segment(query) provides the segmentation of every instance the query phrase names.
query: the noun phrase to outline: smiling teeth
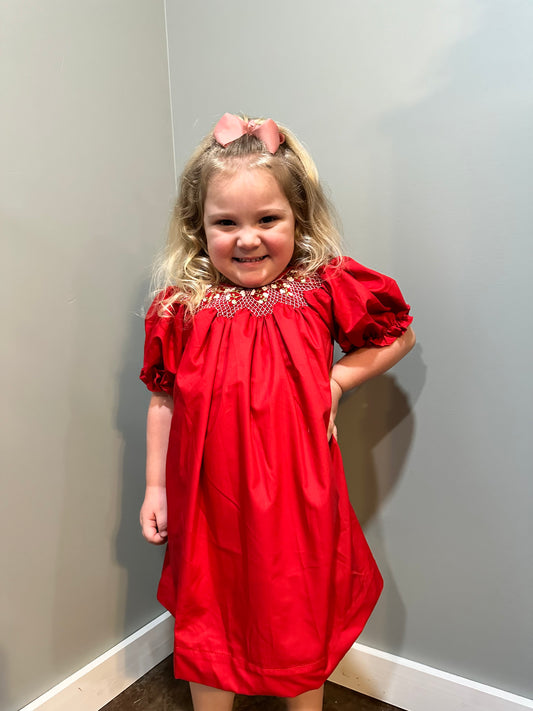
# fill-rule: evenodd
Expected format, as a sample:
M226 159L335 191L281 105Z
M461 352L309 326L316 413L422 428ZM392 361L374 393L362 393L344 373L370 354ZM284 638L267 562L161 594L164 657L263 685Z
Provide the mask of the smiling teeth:
M261 261L266 257L262 256L264 257L250 258L236 258L235 257L236 261L243 263L242 262L246 263L247 262L257 262Z

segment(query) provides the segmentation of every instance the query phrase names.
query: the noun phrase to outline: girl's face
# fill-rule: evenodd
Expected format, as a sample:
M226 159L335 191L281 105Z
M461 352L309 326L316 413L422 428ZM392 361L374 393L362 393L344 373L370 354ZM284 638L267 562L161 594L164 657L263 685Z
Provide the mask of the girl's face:
M289 264L294 251L295 231L295 219L290 204L275 179L266 168L241 168L228 175L216 175L209 181L204 207L204 229L206 234L208 254L213 265L226 279L236 285L249 288L259 287L271 283L282 273Z

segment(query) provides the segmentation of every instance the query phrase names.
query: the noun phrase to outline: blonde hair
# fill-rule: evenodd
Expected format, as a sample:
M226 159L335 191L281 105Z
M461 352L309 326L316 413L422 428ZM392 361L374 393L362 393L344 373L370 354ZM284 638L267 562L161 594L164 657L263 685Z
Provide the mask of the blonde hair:
M208 287L220 283L223 277L210 262L203 224L205 200L210 179L215 175L232 172L243 166L247 168L262 168L270 170L290 204L295 218L295 247L291 264L306 273L312 272L340 255L340 237L334 212L321 186L316 167L308 152L289 130L277 124L285 139L274 155L270 153L263 142L254 135L246 134L223 147L215 139L212 131L204 138L187 163L181 176L178 195L172 217L166 246L155 263L152 282L152 293L161 295L159 314L170 313L172 304L176 301L184 302L191 315L201 302ZM265 119L252 119L259 124ZM246 121L250 120L246 115L240 115Z

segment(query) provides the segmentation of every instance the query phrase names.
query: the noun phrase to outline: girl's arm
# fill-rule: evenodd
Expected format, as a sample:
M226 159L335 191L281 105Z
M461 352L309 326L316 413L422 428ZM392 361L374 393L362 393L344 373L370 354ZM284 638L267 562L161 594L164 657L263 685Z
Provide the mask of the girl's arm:
M150 542L158 545L167 541L166 464L166 460L170 428L173 410L173 397L165 393L153 393L149 404L147 420L147 450L146 473L146 489L145 496L140 513L140 520L143 536Z
M403 358L415 345L416 339L413 329L410 327L389 346L361 348L348 354L339 360L332 368L330 379L332 398L332 406L328 431L328 437L336 433L335 422L338 406L342 394L376 376L383 374Z

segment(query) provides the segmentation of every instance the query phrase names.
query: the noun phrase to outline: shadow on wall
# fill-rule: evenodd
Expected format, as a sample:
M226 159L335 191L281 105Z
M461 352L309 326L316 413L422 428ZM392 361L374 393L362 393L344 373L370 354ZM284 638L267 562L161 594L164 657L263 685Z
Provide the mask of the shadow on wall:
M413 407L424 386L426 369L422 359L422 350L419 344L394 370L394 375L387 374L371 380L343 398L337 419L339 436L350 499L362 527L372 525L374 536L372 548L385 582L385 592L381 599L382 603L386 599L386 609L382 615L382 621L386 628L382 633L388 641L390 651L399 651L403 640L405 625L405 607L387 561L386 545L379 520L379 511L398 483L404 471L408 453L414 438L415 422Z

